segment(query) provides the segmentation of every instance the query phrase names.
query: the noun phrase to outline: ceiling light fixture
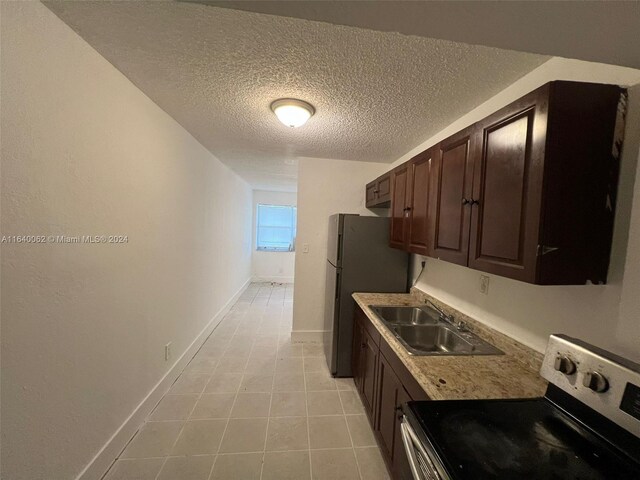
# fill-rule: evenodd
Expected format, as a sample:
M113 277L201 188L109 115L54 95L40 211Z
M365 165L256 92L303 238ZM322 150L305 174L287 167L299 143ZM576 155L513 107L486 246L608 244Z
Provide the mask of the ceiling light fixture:
M315 113L314 107L308 103L297 99L285 98L276 100L271 105L271 109L280 121L280 122L289 127L299 127L305 124L310 117Z

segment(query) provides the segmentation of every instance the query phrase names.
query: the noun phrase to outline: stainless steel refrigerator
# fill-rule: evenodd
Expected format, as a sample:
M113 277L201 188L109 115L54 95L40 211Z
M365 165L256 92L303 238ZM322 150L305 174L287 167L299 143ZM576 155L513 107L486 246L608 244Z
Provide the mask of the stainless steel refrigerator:
M336 214L329 217L328 253L326 267L325 313L325 352L330 372L337 377L352 377L351 366L353 324L355 302L351 296L355 292L385 292L394 293L407 291L409 255L405 252L389 247L389 233L390 227L388 218L361 216L353 214Z

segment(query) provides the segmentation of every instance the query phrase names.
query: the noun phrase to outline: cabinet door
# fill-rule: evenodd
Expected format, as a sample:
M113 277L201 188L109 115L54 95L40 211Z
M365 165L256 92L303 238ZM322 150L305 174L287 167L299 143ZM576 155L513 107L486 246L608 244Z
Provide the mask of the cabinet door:
M408 251L416 254L427 255L429 252L430 237L428 212L430 185L429 186L432 161L432 151L430 148L412 160L410 164L410 177L409 187L407 191L409 213L408 222Z
M379 442L382 452L389 460L394 472L394 478L403 479L411 479L410 469L402 441L400 426L402 418L401 405L412 400L404 388L402 383L397 376L384 356L379 355L378 384L379 397L377 409L378 413L378 424Z
M377 179L377 188L376 186L377 194L377 203L382 203L391 201L391 175L392 174L388 173Z
M366 185L365 203L367 208L378 208L389 207L391 199L391 189L392 175L390 171L389 173L384 174Z
M367 333L363 330L362 355L360 358L362 362L360 366L362 375L362 395L364 405L373 423L375 424L374 413L376 385L376 374L379 351L378 347L373 341Z
M391 217L390 222L391 227L390 238L390 246L397 248L405 248L406 223L407 209L406 197L409 169L409 164L404 164L394 170L391 175L392 183Z
M447 261L467 266L469 241L473 168L473 151L475 144L475 126L466 129L448 138L435 147L434 158L435 170L432 223L433 235L432 256Z
M396 425L397 419L398 395L398 391L403 388L399 380L389 365L384 356L381 355L379 360L378 377L378 384L379 398L377 410L378 414L378 429L381 446L384 454L392 461L393 457Z
M367 209L368 208L376 206L377 180L375 180L366 185L366 196L365 200Z
M356 316L354 319L352 355L352 373L354 382L358 391L362 391L362 375L361 371L363 344L363 328Z
M545 88L526 96L479 123L481 141L477 143L475 162L469 266L480 270L529 282L535 282L542 193L545 134L548 102Z

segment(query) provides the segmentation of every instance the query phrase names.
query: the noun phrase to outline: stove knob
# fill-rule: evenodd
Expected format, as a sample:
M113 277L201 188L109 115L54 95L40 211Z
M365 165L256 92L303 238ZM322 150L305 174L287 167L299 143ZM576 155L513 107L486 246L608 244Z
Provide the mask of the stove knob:
M600 393L604 392L608 390L609 386L608 380L600 373L595 371L590 371L585 374L583 380L583 385L588 388L595 392Z
M576 365L569 357L562 355L558 355L555 360L554 365L555 370L570 376L576 372Z

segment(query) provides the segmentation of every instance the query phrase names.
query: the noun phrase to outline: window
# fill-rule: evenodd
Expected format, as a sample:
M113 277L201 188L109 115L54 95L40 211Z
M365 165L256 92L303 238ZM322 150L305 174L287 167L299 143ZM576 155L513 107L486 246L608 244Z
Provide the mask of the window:
M257 209L257 250L262 251L295 251L296 224L296 207L292 206L266 205L258 204Z

